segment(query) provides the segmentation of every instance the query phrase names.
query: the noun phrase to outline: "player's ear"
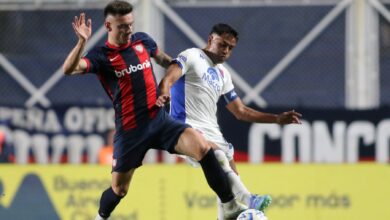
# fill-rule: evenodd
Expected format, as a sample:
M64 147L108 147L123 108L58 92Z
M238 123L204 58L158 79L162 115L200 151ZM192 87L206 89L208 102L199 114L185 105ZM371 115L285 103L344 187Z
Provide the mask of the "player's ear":
M211 33L208 37L208 44L210 45L213 38L213 35Z
M106 20L104 24L105 26L107 31L112 31L111 24L111 23L107 21Z

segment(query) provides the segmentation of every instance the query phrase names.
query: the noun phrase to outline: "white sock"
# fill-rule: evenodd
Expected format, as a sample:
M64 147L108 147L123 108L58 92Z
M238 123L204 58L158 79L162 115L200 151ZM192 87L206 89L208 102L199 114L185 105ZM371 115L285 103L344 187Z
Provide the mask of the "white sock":
M237 212L243 211L247 208L245 207L236 201L236 199L232 199L231 201L224 203L221 204L223 209L224 217L228 217L232 217L232 215L236 215L237 214ZM236 217L238 216L234 216ZM222 218L224 219L226 218Z
M224 220L224 214L221 200L217 197L217 220Z
M95 218L95 220L109 220L109 218L106 219L102 217L98 214L97 215Z
M229 180L229 182L231 185L233 194L235 195L237 200L244 204L244 205L249 206L251 193L249 191L242 182L239 176L232 170L225 154L222 150L215 150L214 152L217 159L220 164L227 175Z
M232 186L232 190L233 192L236 197L236 199L245 205L249 207L251 194L245 186L238 175L233 171L227 174L228 176L228 178Z

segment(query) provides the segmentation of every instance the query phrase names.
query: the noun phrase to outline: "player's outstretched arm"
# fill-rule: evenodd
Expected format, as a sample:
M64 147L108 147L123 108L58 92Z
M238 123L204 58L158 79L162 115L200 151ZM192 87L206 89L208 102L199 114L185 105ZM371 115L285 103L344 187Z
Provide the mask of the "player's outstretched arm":
M158 50L157 56L156 54L154 58L156 62L156 63L165 68L168 68L172 60L172 58L167 54L163 51L162 50Z
M292 123L297 124L301 124L300 119L302 115L299 113L293 110L279 114L274 114L261 112L253 109L247 106L243 103L239 97L238 97L226 106L229 111L239 120L250 122L263 123L267 123L290 124Z
M164 76L159 85L159 86L161 93L156 102L156 106L162 107L167 103L170 101L170 90L173 84L181 77L182 73L182 71L178 64L173 63L169 66L165 76Z
M75 16L74 20L72 23L73 28L75 32L78 37L78 41L76 45L68 55L64 62L63 66L63 70L66 75L71 75L78 74L84 72L87 68L87 62L81 59L82 54L87 41L90 37L92 32L92 23L90 18L86 23L85 20L85 14L81 12L80 17Z

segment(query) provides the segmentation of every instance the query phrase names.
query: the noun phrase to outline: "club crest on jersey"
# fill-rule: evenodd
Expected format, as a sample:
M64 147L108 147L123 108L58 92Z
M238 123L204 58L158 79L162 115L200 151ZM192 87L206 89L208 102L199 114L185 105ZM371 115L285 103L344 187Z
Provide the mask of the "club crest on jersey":
M221 84L219 80L218 72L214 68L210 67L207 70L207 72L203 74L202 79L208 83L215 91L220 92L221 90Z
M135 50L136 50L141 53L142 53L144 48L143 47L143 46L139 44L135 46Z

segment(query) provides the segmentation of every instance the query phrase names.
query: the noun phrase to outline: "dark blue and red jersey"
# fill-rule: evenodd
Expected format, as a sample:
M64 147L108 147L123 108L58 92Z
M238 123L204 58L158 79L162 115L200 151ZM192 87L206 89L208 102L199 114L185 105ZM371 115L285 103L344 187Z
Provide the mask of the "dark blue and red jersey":
M158 49L154 40L145 33L139 32L132 35L129 43L120 47L114 46L106 42L105 46L96 47L83 57L88 64L87 73L96 73L103 87L112 101L115 112L116 131L128 131L139 127L148 122L155 117L159 109L155 104L157 98L159 94L158 85L156 81L152 66L151 59L158 53Z

